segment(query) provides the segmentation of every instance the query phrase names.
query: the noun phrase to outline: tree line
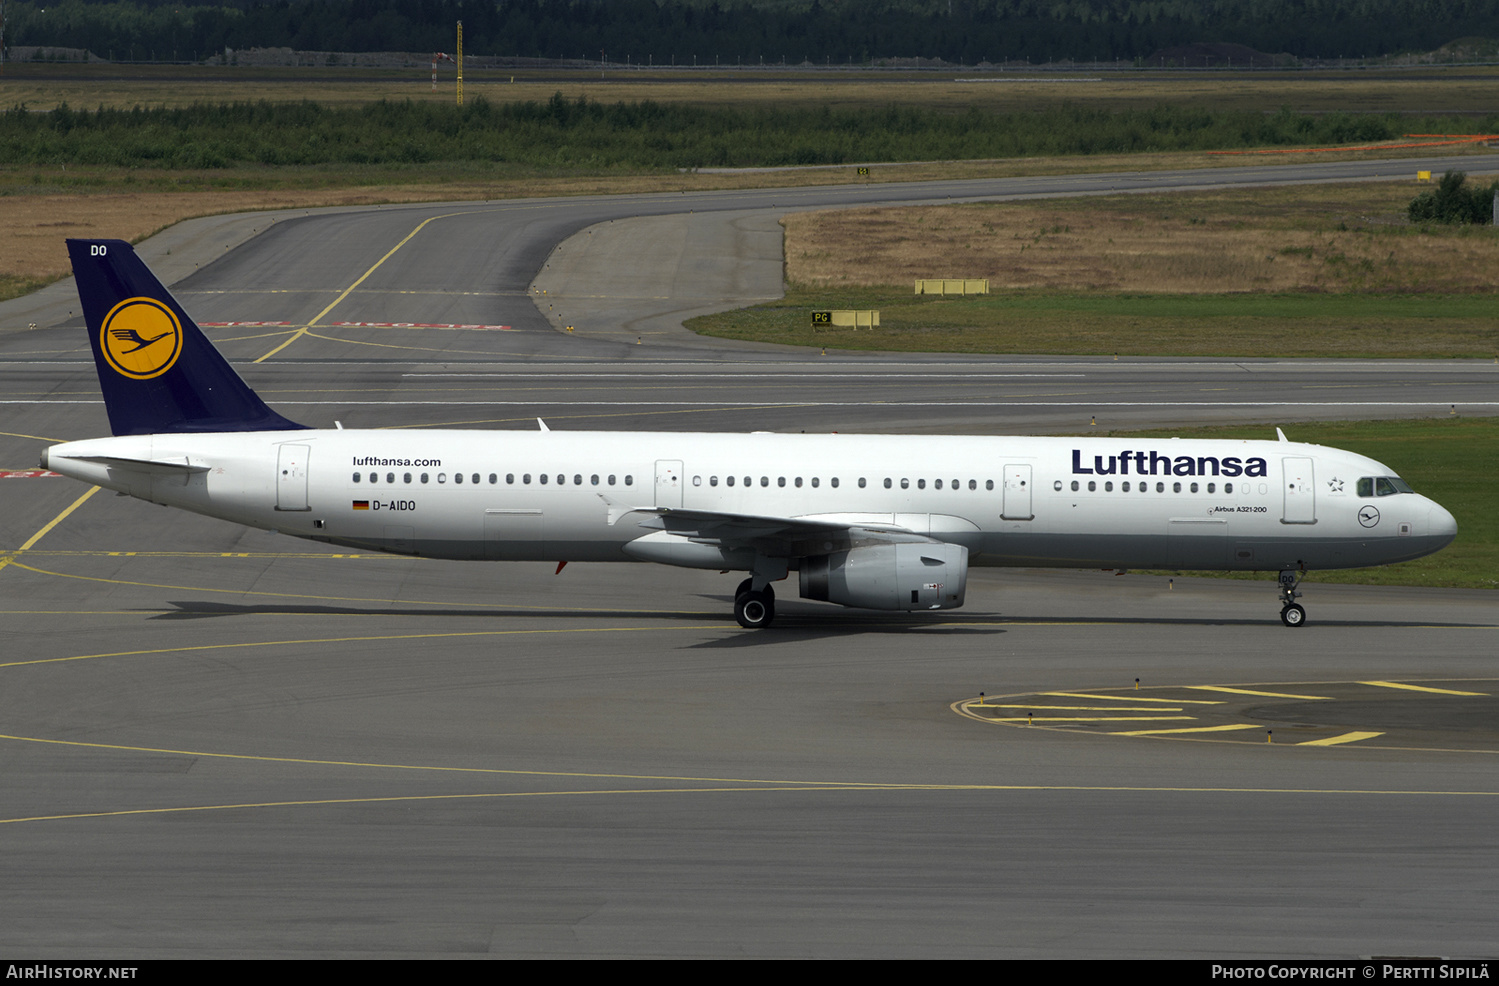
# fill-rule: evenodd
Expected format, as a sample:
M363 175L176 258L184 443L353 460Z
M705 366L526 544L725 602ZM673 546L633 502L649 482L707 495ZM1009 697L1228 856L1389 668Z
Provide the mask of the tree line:
M497 103L478 98L457 107L448 103L384 101L357 107L331 107L313 103L248 103L147 109L80 111L65 106L42 114L15 108L0 113L0 165L72 164L206 170L251 165L405 165L463 161L481 169L643 171L716 166L742 167L1223 149L1285 145L1358 143L1395 137L1414 127L1432 133L1469 125L1499 133L1499 112L1486 119L1335 113L1315 116L1177 106L1111 110L1072 105L1031 112L962 111L939 114L914 108L846 109L765 107L733 108L640 102L608 104L556 95L548 101Z
M663 64L860 63L883 58L929 58L970 65L986 61L1138 60L1162 49L1199 42L1224 42L1303 58L1368 57L1431 50L1462 36L1499 37L1499 0L927 0L817 0L775 3L768 0L236 0L214 5L188 5L160 0L7 0L5 35L7 44L75 47L122 59L204 59L227 48L282 47L315 51L451 51L456 21L463 20L466 50L476 54Z

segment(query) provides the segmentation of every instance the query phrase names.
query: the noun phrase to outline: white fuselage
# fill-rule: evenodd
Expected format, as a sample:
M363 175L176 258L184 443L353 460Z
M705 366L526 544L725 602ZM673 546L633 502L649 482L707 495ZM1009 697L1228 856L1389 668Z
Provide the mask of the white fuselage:
M722 559L647 550L651 539L671 538L629 511L665 507L752 517L809 519L899 529L967 547L972 565L1241 570L1328 569L1389 563L1426 555L1450 542L1457 528L1450 513L1419 493L1359 496L1360 480L1396 475L1376 461L1349 452L1292 442L1153 439L664 433L311 430L106 438L53 446L43 465L78 480L225 520L340 545L441 558L570 561L657 561L706 567L742 567Z

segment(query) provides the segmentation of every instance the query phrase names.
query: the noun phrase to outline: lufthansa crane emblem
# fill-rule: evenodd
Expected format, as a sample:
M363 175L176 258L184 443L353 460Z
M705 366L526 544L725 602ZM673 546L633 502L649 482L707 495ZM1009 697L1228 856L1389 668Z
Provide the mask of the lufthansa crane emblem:
M100 347L109 365L119 373L132 379L145 380L159 376L171 368L180 354L182 346L181 326L175 314L161 302L145 297L135 297L119 302L106 316L100 331Z

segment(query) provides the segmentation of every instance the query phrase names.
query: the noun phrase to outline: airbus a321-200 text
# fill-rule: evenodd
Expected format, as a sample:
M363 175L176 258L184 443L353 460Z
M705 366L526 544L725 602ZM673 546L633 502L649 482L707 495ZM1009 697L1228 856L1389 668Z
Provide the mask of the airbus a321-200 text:
M113 436L56 445L44 451L41 466L88 483L227 521L348 547L443 559L573 562L647 562L745 574L735 593L734 616L746 628L767 628L775 618L775 584L795 572L801 598L885 611L943 610L963 605L969 566L1277 571L1283 624L1303 625L1298 585L1307 571L1381 565L1424 556L1447 545L1457 533L1454 517L1375 460L1346 451L1285 441L1069 438L594 432L311 429L281 417L245 384L126 242L114 240L67 241Z

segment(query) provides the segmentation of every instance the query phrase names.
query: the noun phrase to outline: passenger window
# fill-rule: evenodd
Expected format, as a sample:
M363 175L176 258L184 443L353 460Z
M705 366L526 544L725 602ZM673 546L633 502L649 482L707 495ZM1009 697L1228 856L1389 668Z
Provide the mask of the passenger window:
M819 477L812 477L810 481L812 488L818 488L819 484Z
M1216 483L1208 483L1206 489L1209 494L1216 493Z
M888 489L892 488L892 481L889 477L884 480L884 488Z
M909 489L909 480L906 478L902 478L900 482L901 489Z
M1173 492L1178 493L1182 492L1182 486L1180 482L1175 482L1173 485Z
M394 484L395 480L395 473L388 473L387 475L386 482Z
M968 487L971 490L976 490L977 486L976 480L969 480Z
M801 488L803 484L802 477L796 477L794 481L794 486L797 488Z
M783 489L786 485L786 477L778 477L777 486Z
M985 486L986 491L992 491L994 487L994 483L992 479L986 481Z
M1073 480L1071 484L1071 491L1078 491L1080 487L1079 481Z
M609 486L613 486L616 485L616 477L614 474L610 474L607 481Z
M565 475L560 474L556 477L557 485L565 485L566 481Z
M769 483L769 480L767 476L762 476L760 479L760 483L761 487L768 487Z
M1088 491L1092 492L1096 491L1096 481L1089 481L1088 486Z
M830 481L831 486L834 488L838 488L839 484L839 479L836 477L832 477ZM862 480L861 483L862 486Z
M531 474L524 474L522 478L523 484L529 485L532 480Z
M941 490L943 487L943 482L940 478L934 481L934 489Z
M506 474L506 481L507 485L513 485L515 481L515 477L514 474Z
M438 473L437 476L437 482L440 484L445 484L446 480L446 473Z
M693 476L693 485L696 487L700 487L702 484L702 476Z
M718 484L718 477L715 475L710 477L709 482L710 487L716 487Z
M918 489L925 489L926 483L925 479L918 479L917 484ZM906 486L903 482L903 488Z
M459 473L455 473L454 480L455 484L462 484L464 480L463 474Z
M353 475L353 482L357 484L361 482L362 474L356 472Z
M1106 481L1104 487L1105 492L1113 492L1113 481ZM1125 484L1127 489L1128 484Z
M1225 494L1229 494L1233 493L1233 483L1224 483L1224 490Z
M858 488L866 488L866 479L863 477L859 477L857 484ZM836 485L836 479L833 484Z
M412 474L406 472L403 476L403 480L405 484L410 484L412 481Z
M1121 485L1121 490L1124 492L1131 492L1131 483L1127 481L1123 481Z
M545 485L549 482L549 478L547 474L539 474L539 480L540 484Z
M600 484L600 478L598 474L592 474L590 478L591 485L596 486Z
M498 475L493 473L489 474L488 481L490 485L496 485L498 481Z
M633 485L633 475L628 474L624 477L625 485L628 486Z
M726 484L731 487L735 485L735 476L730 475L726 477Z
M1165 486L1164 482L1157 481L1156 486L1156 492L1161 493L1165 491ZM1143 492L1143 485L1142 490Z
M951 482L951 487L954 491L960 489L960 481L954 478Z
M378 473L370 473L369 476L369 482L373 484L378 482Z

